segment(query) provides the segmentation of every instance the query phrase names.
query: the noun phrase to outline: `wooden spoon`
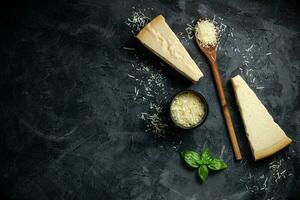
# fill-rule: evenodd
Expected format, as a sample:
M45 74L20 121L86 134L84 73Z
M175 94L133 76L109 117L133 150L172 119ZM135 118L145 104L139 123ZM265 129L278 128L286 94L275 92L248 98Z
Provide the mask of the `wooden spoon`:
M206 56L210 63L213 74L215 81L218 93L220 102L222 107L223 113L227 127L229 134L229 135L233 149L236 160L241 160L242 157L241 154L237 139L232 120L228 107L228 106L222 82L220 76L218 68L217 59L217 45L213 46L204 47L199 40L195 36L197 44L202 51Z

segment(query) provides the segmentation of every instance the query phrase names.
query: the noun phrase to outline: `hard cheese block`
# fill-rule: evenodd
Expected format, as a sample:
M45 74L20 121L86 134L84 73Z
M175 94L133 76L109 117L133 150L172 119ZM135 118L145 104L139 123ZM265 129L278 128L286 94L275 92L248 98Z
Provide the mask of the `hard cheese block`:
M275 153L282 149L291 143L292 141L278 125L279 124L275 123L272 117L256 95L247 84L239 75L238 75L231 79L234 90L236 98L244 125L248 140L250 144L251 149L255 159L256 160L262 159Z
M176 70L189 79L194 83L198 81L203 75L199 68L190 56L179 40L171 29L165 21L164 16L160 15L155 18L149 23L140 31L136 37L141 41L141 43L153 52L170 65Z

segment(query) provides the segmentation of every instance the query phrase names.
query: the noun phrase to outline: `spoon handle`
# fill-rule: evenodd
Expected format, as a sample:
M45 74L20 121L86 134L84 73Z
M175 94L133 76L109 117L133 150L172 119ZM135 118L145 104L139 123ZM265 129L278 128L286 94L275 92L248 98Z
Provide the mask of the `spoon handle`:
M236 160L241 160L242 157L241 154L237 139L231 116L229 111L227 102L222 82L220 76L217 63L216 61L211 61L213 62L210 62L217 89L224 116L227 127L229 134L229 135L233 149Z

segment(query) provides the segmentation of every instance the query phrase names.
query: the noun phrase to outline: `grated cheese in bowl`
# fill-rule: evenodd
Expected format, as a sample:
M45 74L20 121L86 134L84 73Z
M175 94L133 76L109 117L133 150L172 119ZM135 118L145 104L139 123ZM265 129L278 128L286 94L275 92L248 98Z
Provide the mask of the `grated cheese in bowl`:
M216 27L214 23L208 19L200 19L195 26L195 35L202 45L206 47L209 46L216 46L218 42L218 33Z
M196 92L191 90L187 90L185 91L179 92L172 100L171 104L170 111L171 118L176 125L182 128L186 129L190 129L195 127L203 123L207 115L208 109L207 103L206 102L203 96Z

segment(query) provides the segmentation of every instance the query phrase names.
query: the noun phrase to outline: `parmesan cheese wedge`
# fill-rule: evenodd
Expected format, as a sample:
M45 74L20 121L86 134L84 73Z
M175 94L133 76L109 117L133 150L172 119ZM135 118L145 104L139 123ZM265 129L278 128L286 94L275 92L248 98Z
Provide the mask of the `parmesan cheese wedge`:
M261 159L271 155L277 152L285 147L291 143L292 141L279 126L277 123L275 123L272 117L256 95L247 84L239 75L238 75L231 79L234 90L237 102L243 122L248 140L255 160Z
M186 50L180 42L178 38L165 21L165 19L161 14L155 18L149 23L138 33L136 37L140 40L142 44L170 65L176 70L194 83L198 81L203 75L199 68Z

